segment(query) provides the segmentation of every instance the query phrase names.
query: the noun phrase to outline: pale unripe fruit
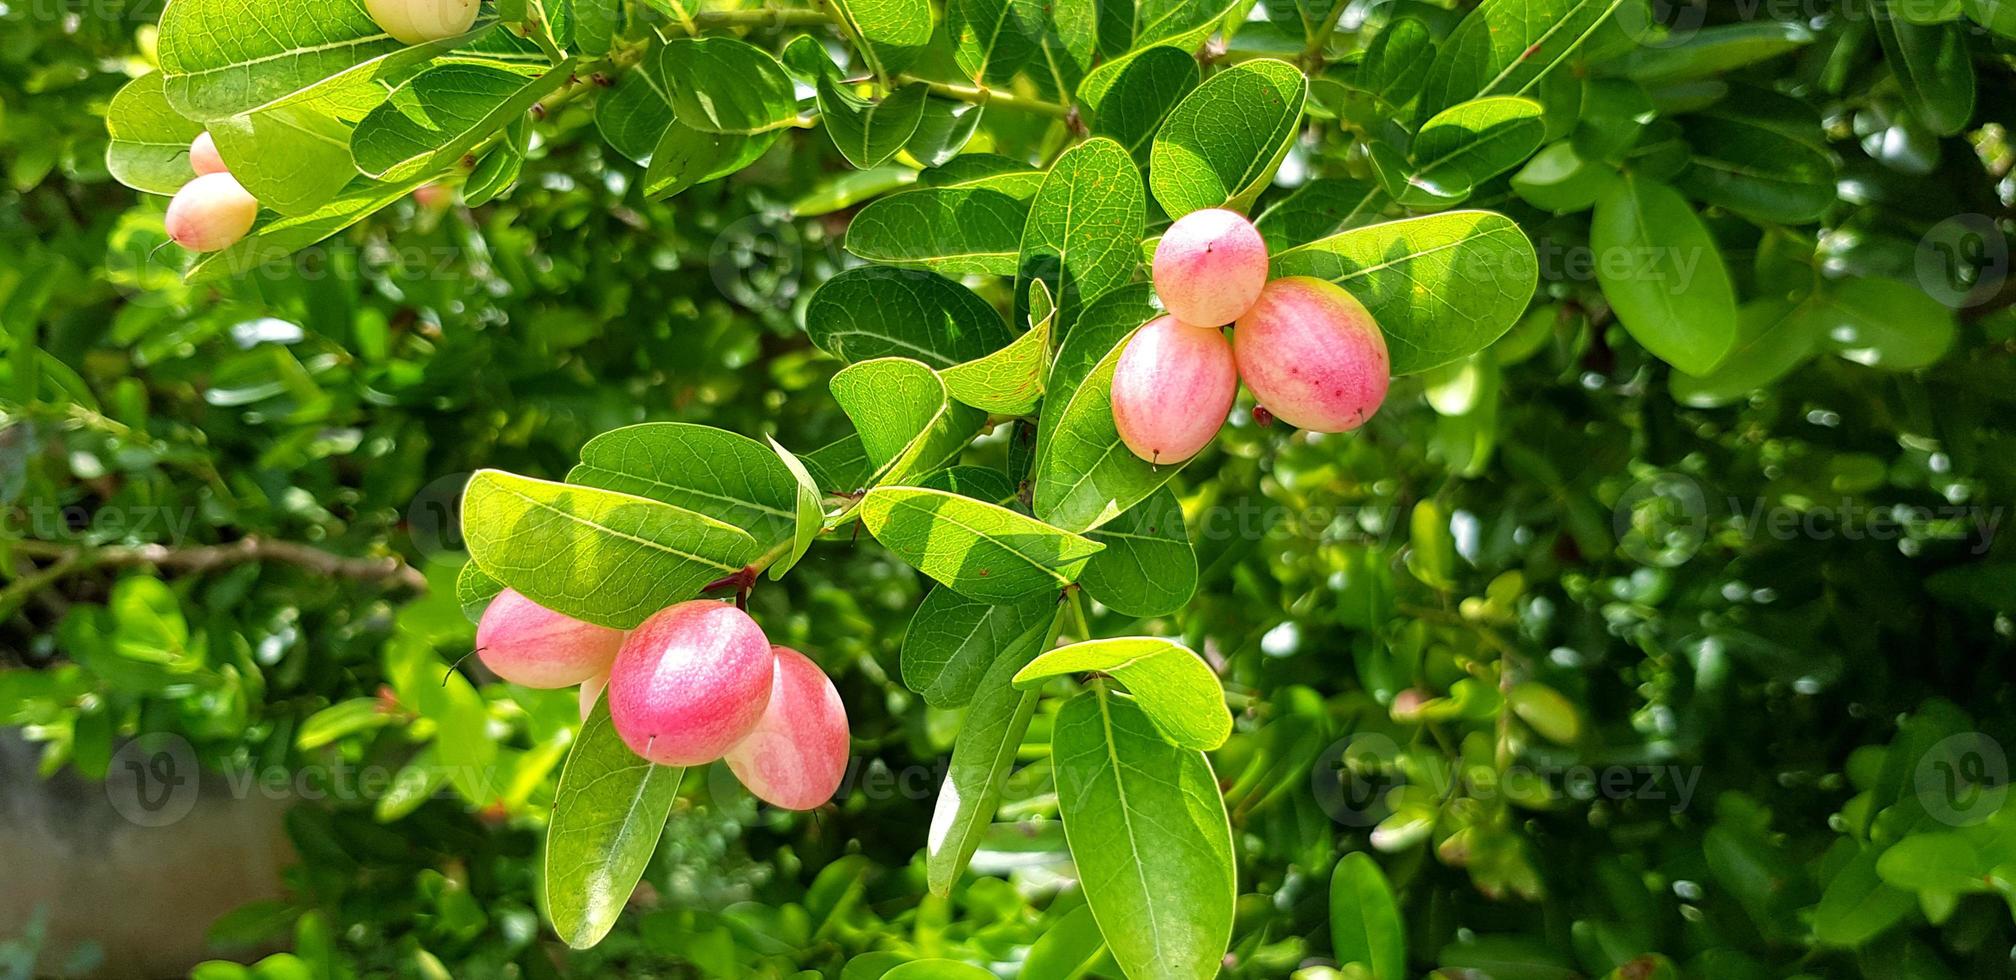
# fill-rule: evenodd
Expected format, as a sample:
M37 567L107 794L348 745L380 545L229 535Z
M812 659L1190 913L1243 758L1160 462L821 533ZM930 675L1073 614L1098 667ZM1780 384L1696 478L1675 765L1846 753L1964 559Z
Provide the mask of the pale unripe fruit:
M190 163L197 176L228 172L228 168L222 159L211 135L206 131L198 135L192 142L190 149Z
M1153 463L1177 463L1188 459L1209 443L1223 425L1236 395L1238 378L1231 346L1219 330L1194 327L1165 315L1141 327L1129 341L1116 363L1111 388L1111 405L1120 439L1138 456Z
M403 43L410 45L425 43L464 33L472 27L479 12L480 0L365 0L366 11L384 31Z
M582 682L579 689L579 703L581 719L585 722L593 712L593 708L608 684L609 672L605 670Z
M843 779L849 755L849 730L844 705L834 685L815 663L796 651L780 646L774 647L775 673L768 707L753 732L726 752L725 760L738 779L758 797L774 805L795 810L812 810L831 799Z
M1252 223L1237 213L1222 209L1205 209L1189 213L1173 223L1158 243L1152 266L1153 286L1167 311L1185 324L1217 328L1238 319L1252 306L1268 280L1268 253L1264 240Z
M179 246L194 252L212 252L227 248L242 239L253 227L259 208L257 200L228 172L199 176L185 185L171 200L165 218L167 235Z
M1307 277L1287 277L1268 283L1256 305L1235 325L1233 344L1239 375L1264 408L1283 421L1298 428L1331 433L1354 430L1372 416L1383 402L1390 380L1390 362L1383 334L1365 307L1346 290L1326 280Z
M634 752L653 763L678 766L697 765L716 760L753 730L770 700L775 659L764 633L748 615L730 604L696 599L659 611L628 635L615 661L606 693L616 731Z
M505 589L492 600L479 622L476 639L478 658L493 672L506 681L537 689L557 689L579 684L608 670L625 638L622 631L581 621L542 607L513 589Z

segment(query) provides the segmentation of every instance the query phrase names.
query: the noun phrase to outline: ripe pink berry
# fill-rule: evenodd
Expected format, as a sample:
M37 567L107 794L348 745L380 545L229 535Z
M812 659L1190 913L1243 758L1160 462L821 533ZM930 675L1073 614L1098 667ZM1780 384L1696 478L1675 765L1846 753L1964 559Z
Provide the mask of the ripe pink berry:
M228 172L228 168L222 159L211 135L206 131L197 136L192 142L190 149L190 164L198 176Z
M259 208L257 200L229 173L214 173L197 177L187 184L172 198L165 217L165 227L170 238L185 249L197 252L211 252L230 247L246 235L256 220Z
M420 44L449 37L466 32L472 27L479 11L479 0L365 0L366 11L387 34L408 45Z
M1215 328L1235 321L1252 306L1268 279L1268 252L1263 238L1250 221L1233 211L1213 208L1191 212L1174 222L1159 241L1152 264L1153 285L1167 311L1186 324Z
M1366 308L1346 290L1326 280L1308 277L1288 277L1269 282L1254 306L1235 326L1233 344L1239 375L1261 404L1276 417L1299 428L1330 433L1348 431L1361 425L1379 409L1390 383L1390 364L1384 336Z
M849 727L844 705L833 683L810 659L791 649L777 645L774 649L775 673L768 707L752 733L727 751L725 758L732 772L758 797L776 806L797 810L811 810L830 800L843 779L849 755Z
M1165 315L1142 326L1128 342L1116 364L1111 389L1114 420L1122 441L1138 456L1153 463L1178 463L1188 459L1209 443L1223 425L1236 395L1238 379L1232 349L1219 330L1193 327Z
M582 683L589 678L607 671L624 639L624 632L574 619L538 605L515 590L506 589L499 593L485 610L477 629L477 656L492 671L507 681L536 689L557 689Z
M749 616L732 605L710 600L693 600L659 611L629 634L615 660L607 690L614 726L628 746L645 759L663 765L696 765L716 760L755 728L771 697L775 658L763 632Z

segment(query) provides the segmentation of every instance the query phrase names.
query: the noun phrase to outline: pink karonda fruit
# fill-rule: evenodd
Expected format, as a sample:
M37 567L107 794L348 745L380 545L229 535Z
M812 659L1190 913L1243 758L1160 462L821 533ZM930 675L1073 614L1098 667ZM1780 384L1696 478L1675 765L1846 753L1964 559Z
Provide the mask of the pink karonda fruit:
M1165 315L1142 326L1128 342L1115 367L1111 389L1112 409L1119 436L1132 452L1150 463L1173 464L1185 461L1209 444L1225 421L1237 392L1237 375L1231 347L1220 330L1195 328Z
M725 754L730 770L758 797L774 805L795 810L811 810L830 800L842 782L849 755L849 727L844 705L832 681L810 659L792 649L774 646L775 673L768 707L753 731Z
M1390 362L1383 334L1366 308L1346 290L1326 280L1307 277L1288 277L1269 282L1252 309L1236 322L1232 344L1240 378L1274 417L1299 428L1328 433L1347 432L1365 423L1381 406L1390 384Z
M629 634L615 660L606 692L615 728L633 752L656 764L676 766L698 765L717 759L754 729L770 701L775 660L765 634L747 614L729 604L710 600L693 600L659 611Z
M1192 212L1176 220L1160 239L1152 262L1152 283L1166 310L1187 325L1216 328L1235 321L1253 305L1268 280L1268 251L1261 234L1245 217L1229 210L1212 208Z
M477 656L490 670L508 682L539 689L557 689L579 684L596 675L606 674L625 637L622 631L581 621L542 607L517 591L507 588L497 595L483 613L477 632Z
M189 153L191 167L198 176L228 172L228 168L222 159L211 135L206 131L198 135L192 142Z
M213 252L227 248L244 238L256 220L259 208L257 200L229 173L215 173L196 177L175 194L170 203L165 218L166 232L175 243L193 252Z

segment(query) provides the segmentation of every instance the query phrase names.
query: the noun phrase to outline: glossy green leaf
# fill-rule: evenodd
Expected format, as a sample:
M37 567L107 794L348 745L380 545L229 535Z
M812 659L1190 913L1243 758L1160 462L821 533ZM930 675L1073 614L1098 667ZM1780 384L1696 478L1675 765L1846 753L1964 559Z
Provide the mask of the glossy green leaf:
M1955 341L1959 329L1953 311L1913 285L1889 278L1848 279L1826 290L1815 304L1816 329L1827 347L1848 360L1884 370L1907 371L1929 366L1944 357Z
M1012 683L1013 674L1042 651L1043 641L1053 635L1058 605L1052 597L1039 597L1052 608L1052 616L1038 642L1007 649L997 655L981 677L953 746L949 767L938 796L927 838L927 879L932 894L947 895L979 846L999 807L1000 797L1039 700L1038 692L1018 689Z
M870 491L860 504L860 517L867 530L896 556L937 581L970 598L986 602L1011 602L1036 593L1056 590L1075 581L1100 545L1005 508L944 491L907 487L882 486Z
M676 117L672 107L669 85L659 68L659 51L653 50L644 55L637 67L620 75L613 88L598 97L595 104L597 128L603 139L624 156L639 164L647 164Z
M351 144L358 169L375 178L396 180L439 170L457 161L480 141L530 110L534 104L566 83L574 68L570 61L535 78L492 65L451 63L428 69L399 87L358 125Z
M1204 754L1167 744L1133 698L1096 688L1066 702L1053 726L1052 749L1059 808L1081 886L1117 963L1128 976L1207 980L1218 975L1233 927L1236 886L1231 832L1217 781Z
M1029 202L990 186L922 187L873 201L856 214L847 230L846 249L861 258L892 265L919 266L949 275L1015 275L1025 225L1031 220Z
M163 76L158 71L141 76L126 84L114 95L105 115L110 142L107 148L107 166L112 176L126 186L148 193L171 195L196 176L189 162L190 143L205 129L198 123L185 119L169 104L163 86Z
M971 140L985 116L985 106L953 99L931 96L926 99L917 129L904 147L906 154L927 168L940 166L955 158Z
M456 601L471 622L480 621L481 615L497 594L503 590L503 584L483 571L477 564L472 561L465 563L459 571L456 581Z
M954 43L954 57L958 66L968 77L984 84L1001 84L1009 81L1038 55L1038 44L1047 29L1047 12L1040 0L948 0L946 7L947 31Z
M1096 975L1093 971L1110 962L1103 937L1089 906L1081 904L1061 916L1031 945L1019 976L1023 980L1077 980ZM1108 964L1106 970L1116 969Z
M1132 22L1126 48L1135 50L1156 46L1169 46L1188 53L1194 53L1234 9L1244 9L1234 0L1141 0L1132 6Z
M899 71L910 64L932 37L935 19L932 5L926 0L832 0L835 10L848 30L866 46L871 65L881 72Z
M1330 923L1334 957L1342 964L1360 964L1368 969L1373 980L1404 980L1406 961L1405 932L1391 886L1377 862L1365 852L1346 853L1332 873L1330 888Z
M835 399L857 428L870 472L867 479L870 485L908 482L937 468L960 452L985 422L984 412L951 401L941 378L927 366L912 359L884 358L856 363L836 374L830 384Z
M614 925L640 879L665 827L684 769L651 764L633 753L615 731L607 699L602 699L580 730L561 772L546 837L544 873L547 912L556 933L574 949L596 946Z
M1146 201L1138 170L1124 148L1108 138L1093 138L1067 150L1052 168L1032 202L1020 244L1018 264L1018 296L1026 296L1030 282L1042 280L1055 300L1055 333L1066 337L1084 306L1133 279L1144 229Z
M655 500L706 516L749 533L764 551L795 539L798 526L798 483L776 453L765 445L740 434L708 426L683 423L646 423L606 431L582 446L581 461L567 474L567 482Z
M294 4L285 0L175 0L161 10L159 53L167 98L187 117L199 120L221 119L279 103L336 79L367 79L390 74L469 40L475 33L424 45L406 46L381 30L359 3Z
M1198 578L1197 559L1183 521L1182 507L1166 486L1104 525L1086 532L1087 537L1105 546L1088 564L1081 583L1088 595L1109 608L1129 616L1147 618L1172 614L1188 603L1196 590Z
M1482 182L1523 162L1538 149L1545 130L1540 104L1529 99L1501 96L1475 100L1450 107L1427 121L1415 137L1409 166L1386 189L1400 204L1411 206L1439 206L1464 199Z
M354 225L406 196L426 181L423 177L397 183L357 185L308 214L281 218L256 227L249 236L227 249L207 256L190 269L186 277L192 282L204 282L260 274L272 263L291 270L293 254Z
M956 708L968 704L981 686L984 674L1002 657L1015 657L1024 663L1038 650L1057 611L1057 596L1039 592L1012 603L992 604L967 598L950 588L934 588L919 605L905 634L901 654L902 682L936 708Z
M860 96L834 79L822 77L817 84L817 102L826 131L843 156L857 168L865 169L879 165L901 150L916 132L922 120L928 92L922 84L905 85L878 102Z
M1099 0L1050 0L1045 9L1049 15L1047 28L1038 39L1039 49L1032 72L1050 95L1066 98L1074 92L1092 65L1096 55L1100 8Z
M942 377L951 396L962 403L999 415L1025 415L1034 410L1043 395L1045 378L1049 366L1050 340L1055 317L1054 308L1030 329L1007 346L989 355L944 369Z
M1736 341L1737 325L1735 298L1719 247L1699 217L1671 186L1632 174L1608 190L1597 201L1589 240L1596 257L1596 271L1605 297L1626 329L1653 354L1689 374L1701 375L1715 369Z
M543 481L485 469L471 478L463 500L463 531L472 557L485 572L551 610L612 628L631 629L662 608L697 596L704 586L747 565L759 554L756 540L743 530L694 512L652 500L589 487Z
M1462 358L1487 346L1512 327L1526 309L1538 280L1538 262L1531 243L1515 223L1500 214L1482 211L1458 211L1356 228L1273 256L1272 271L1275 276L1310 275L1336 282L1364 303L1384 332L1395 376L1415 373Z
M1815 938L1824 945L1839 947L1858 947L1892 927L1912 909L1914 902L1910 894L1883 882L1876 872L1881 850L1872 847L1861 851L1841 867L1828 884L1813 912L1812 925Z
M1349 220L1359 217L1378 192L1365 182L1344 178L1317 178L1306 183L1290 194L1274 201L1253 220L1271 252L1281 252L1333 234Z
M1012 336L994 308L963 285L926 271L869 266L845 270L821 285L806 304L805 329L816 346L850 364L885 357L909 358L940 369L986 357L1011 344Z
M1221 72L1193 90L1170 113L1155 136L1150 155L1150 184L1157 201L1169 215L1176 218L1195 210L1222 206L1244 212L1268 185L1299 130L1308 85L1302 71L1284 62L1261 58Z
M1797 225L1817 221L1836 200L1836 168L1831 154L1819 139L1819 120L1813 119L1802 128L1811 135L1802 140L1790 129L1743 113L1738 106L1684 118L1685 139L1693 152L1690 167L1677 178L1674 186L1694 199L1727 208L1763 221Z
M790 549L772 564L768 576L773 580L781 579L804 555L823 529L825 521L820 488L804 463L773 438L769 438L769 445L792 477L795 484L794 503L794 532Z
M1153 637L1124 637L1077 642L1042 654L1016 674L1013 682L1019 687L1033 687L1052 677L1091 672L1107 674L1129 689L1137 706L1171 745L1209 751L1222 745L1231 732L1232 720L1219 679L1196 653L1170 640Z
M882 975L882 980L995 980L995 975L980 967L952 959L936 958L908 962L899 965Z
M1869 0L1873 8L1872 27L1882 47L1888 67L1912 113L1938 135L1952 135L1962 130L1972 117L1976 98L1976 81L1964 30L1956 24L1914 24L1893 15L1892 0Z
M1694 29L1686 35L1657 46L1648 45L1633 51L1609 66L1625 76L1646 83L1673 83L1713 77L1793 51L1814 41L1815 33L1802 23L1759 18L1753 21L1711 25Z
M1738 402L1753 392L1766 388L1810 359L1818 350L1824 334L1824 324L1814 311L1814 303L1768 298L1747 303L1739 309L1736 342L1719 367L1705 375L1695 376L1676 370L1669 379L1674 399L1682 403L1699 407L1715 407Z
M954 465L933 473L918 483L921 487L948 491L1002 506L1015 507L1018 502L1018 491L1015 484L1006 473L990 467L975 465Z
M1416 117L1424 120L1452 105L1488 96L1532 96L1548 74L1563 65L1627 0L1484 0L1442 41L1423 86Z
M1079 87L1079 102L1089 113L1093 134L1112 138L1125 147L1138 164L1148 164L1153 137L1176 106L1199 84L1199 63L1190 52L1177 47L1157 46L1144 48L1101 66L1089 75Z
M1433 61L1435 40L1431 31L1417 18L1403 17L1393 21L1373 37L1360 63L1356 81L1357 87L1373 96L1382 111L1388 113L1405 105L1419 92Z
M705 133L751 137L795 126L799 113L792 82L781 64L769 53L735 38L715 36L699 38L680 38L665 43L656 61L670 92L670 103L680 124Z
M1605 189L1620 179L1617 170L1608 163L1583 159L1570 140L1561 140L1544 148L1511 178L1511 187L1522 199L1536 207L1558 214L1571 213L1591 208Z

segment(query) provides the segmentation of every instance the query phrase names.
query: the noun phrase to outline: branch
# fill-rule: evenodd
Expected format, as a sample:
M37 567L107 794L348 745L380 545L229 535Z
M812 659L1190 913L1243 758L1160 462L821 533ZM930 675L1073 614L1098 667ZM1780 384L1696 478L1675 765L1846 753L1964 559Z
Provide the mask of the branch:
M1004 90L982 86L953 84L921 78L910 74L904 74L897 77L898 84L923 83L932 94L985 106L992 105L1035 112L1061 119L1071 118L1071 107L1048 101L1020 96Z
M92 568L149 566L198 573L258 561L292 565L327 578L387 583L422 593L428 588L423 574L397 557L347 557L295 542L266 540L255 536L227 544L175 548L159 544L82 548L32 540L14 541L12 550L26 556L54 560L49 567L16 580L6 589L6 595L23 594L48 586L61 577Z

